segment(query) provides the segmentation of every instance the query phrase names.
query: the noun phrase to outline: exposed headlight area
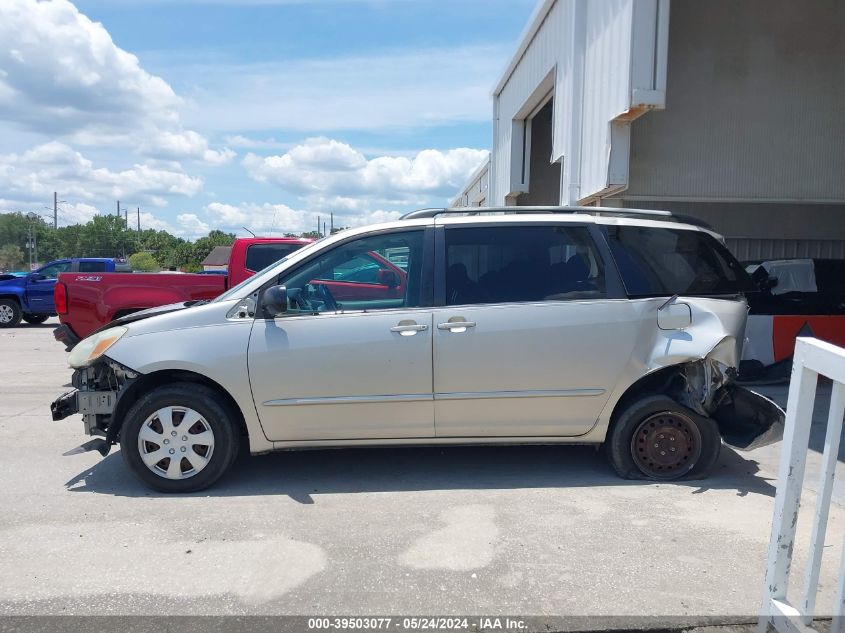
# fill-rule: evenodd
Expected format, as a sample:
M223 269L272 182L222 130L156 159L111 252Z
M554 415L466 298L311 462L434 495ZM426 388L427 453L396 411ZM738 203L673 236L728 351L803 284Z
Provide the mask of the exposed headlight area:
M69 355L68 360L69 365L75 369L80 369L91 366L98 359L124 335L129 329L123 326L116 326L95 334L91 335L75 346Z
M65 394L52 403L51 408L53 420L60 420L76 413L82 414L86 434L107 438L93 440L64 454L72 454L89 450L97 450L105 457L115 439L115 433L110 433L112 417L118 402L128 387L140 374L101 354L89 362L88 366L77 368L72 377L73 390Z

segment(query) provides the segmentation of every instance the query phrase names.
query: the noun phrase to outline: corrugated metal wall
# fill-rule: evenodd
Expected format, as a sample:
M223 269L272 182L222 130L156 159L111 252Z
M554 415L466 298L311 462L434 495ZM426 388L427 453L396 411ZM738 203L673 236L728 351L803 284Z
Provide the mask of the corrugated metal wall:
M818 258L845 259L845 240L813 240L791 239L747 238L726 238L726 244L731 251L740 261L793 258Z
M631 103L631 55L633 40L634 2L623 0L603 0L587 4L586 36L588 44L585 56L582 135L581 140L581 160L580 189L577 198L582 199L605 190L608 186L608 164L611 147L611 121L628 110ZM564 191L569 190L571 171L564 170ZM566 149L572 141L568 141L556 148L560 155L567 153ZM563 126L566 120L564 111L558 122ZM565 86L565 78L561 77L561 88Z
M516 63L510 67L494 93L494 139L492 157L491 204L504 204L507 195L524 191L513 177L521 172L511 163L522 158L522 139L514 137L515 123L525 119L553 86L554 101L552 161L562 161L562 202L573 202L603 193L613 184L623 184L627 177L627 123L612 130L611 122L625 116L633 117L645 110L637 110L636 98L647 96L649 107L661 107L663 97L661 68L665 68L665 42L668 17L666 0L546 0L540 4L540 20L527 34L518 52ZM622 147L617 157L625 162L616 172L622 177L610 178L609 169L614 142Z
M546 15L541 27L531 41L527 49L499 95L494 97L494 106L499 116L494 123L494 138L491 160L493 164L490 196L491 206L505 204L505 198L511 191L511 159L513 127L511 123L518 113L532 97L541 98L545 95L534 94L548 74L554 72L557 64L565 62L565 38L562 30L564 22L563 15L567 12L571 13L572 3L557 0ZM556 102L555 122L559 118Z
M845 202L845 11L845 3L840 0L814 0L808 3L791 0L673 0L669 44L666 111L652 113L632 123L629 189L621 197L676 198L685 200L786 201Z
M450 202L450 207L468 207L489 206L488 201L489 179L489 158L473 174L469 182L463 190L454 198Z

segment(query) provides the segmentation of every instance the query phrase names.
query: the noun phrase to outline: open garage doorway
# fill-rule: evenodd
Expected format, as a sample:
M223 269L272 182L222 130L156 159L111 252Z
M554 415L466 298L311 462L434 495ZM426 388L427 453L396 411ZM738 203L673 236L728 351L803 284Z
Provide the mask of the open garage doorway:
M553 99L549 99L531 118L526 121L526 136L528 141L525 148L524 158L527 162L528 190L517 197L516 202L519 206L560 205L560 194L561 166L559 162L551 162L553 137L552 125L553 113Z

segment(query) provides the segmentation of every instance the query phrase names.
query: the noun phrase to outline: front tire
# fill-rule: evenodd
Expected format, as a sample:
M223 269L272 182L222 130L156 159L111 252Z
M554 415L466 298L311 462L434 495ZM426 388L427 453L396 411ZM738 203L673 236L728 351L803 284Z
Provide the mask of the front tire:
M18 326L22 318L22 311L18 302L13 299L0 299L0 327L8 328Z
M27 323L35 325L43 323L49 318L49 315L24 314L22 318Z
M628 479L673 480L704 477L716 463L720 454L721 440L717 425L712 419L699 415L664 395L649 395L633 401L616 416L605 443L605 449L612 466L621 477Z
M120 431L121 453L130 470L144 483L155 490L168 493L190 493L207 488L217 481L229 468L237 455L239 438L233 414L217 392L203 385L184 383L159 387L139 399L129 410Z

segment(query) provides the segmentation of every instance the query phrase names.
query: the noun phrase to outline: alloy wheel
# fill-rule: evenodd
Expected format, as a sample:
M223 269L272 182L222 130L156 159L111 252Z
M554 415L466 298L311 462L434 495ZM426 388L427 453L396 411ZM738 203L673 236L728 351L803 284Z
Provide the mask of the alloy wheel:
M14 311L11 306L5 305L0 305L0 323L11 323L14 319Z

